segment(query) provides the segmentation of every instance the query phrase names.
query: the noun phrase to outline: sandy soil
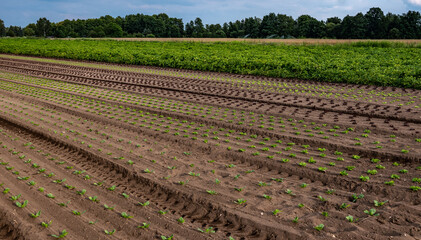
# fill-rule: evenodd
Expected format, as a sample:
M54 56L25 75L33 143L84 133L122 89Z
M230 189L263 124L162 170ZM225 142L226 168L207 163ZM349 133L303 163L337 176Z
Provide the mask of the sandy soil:
M421 159L421 131L419 106L421 102L419 90L314 83L295 80L274 79L225 74L212 78L215 73L185 71L185 76L175 75L171 68L155 74L118 70L120 64L110 69L13 59L2 57L0 61L0 182L0 239L45 239L64 230L68 232L66 239L159 239L173 235L175 239L368 239L421 239L421 227L418 220L421 216L420 193L415 187L420 187ZM319 89L316 97L301 91L304 84L307 89ZM275 84L288 84L277 90L270 86ZM17 204L26 200L29 204L21 209ZM346 99L345 93L357 95L354 99ZM30 216L41 210L39 218ZM51 222L48 228L40 224ZM325 225L323 229L315 230L321 224Z

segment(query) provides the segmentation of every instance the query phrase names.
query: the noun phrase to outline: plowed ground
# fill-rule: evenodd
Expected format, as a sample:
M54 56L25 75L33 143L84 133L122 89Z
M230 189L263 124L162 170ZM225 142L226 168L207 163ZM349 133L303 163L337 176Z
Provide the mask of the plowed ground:
M421 162L421 90L323 83L146 67L129 66L0 55L0 191L0 239L51 239L62 234L68 239L172 239L221 239L421 239L421 233Z

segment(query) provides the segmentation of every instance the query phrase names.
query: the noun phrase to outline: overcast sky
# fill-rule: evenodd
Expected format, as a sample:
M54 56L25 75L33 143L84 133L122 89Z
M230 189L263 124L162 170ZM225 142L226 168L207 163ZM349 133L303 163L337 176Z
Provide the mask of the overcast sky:
M110 15L114 17L137 13L152 14L166 13L171 17L182 18L185 23L199 16L205 23L222 23L255 16L260 18L271 12L286 14L296 18L301 15L308 14L320 20L335 16L342 18L347 15L354 15L360 12L366 13L370 7L380 7L385 13L390 12L397 14L405 13L410 10L421 12L421 0L256 0L151 0L12 0L0 0L0 18L4 21L6 26L12 25L23 26L34 22L41 17L47 17L50 21L57 22L67 19L79 19L96 18L106 15Z

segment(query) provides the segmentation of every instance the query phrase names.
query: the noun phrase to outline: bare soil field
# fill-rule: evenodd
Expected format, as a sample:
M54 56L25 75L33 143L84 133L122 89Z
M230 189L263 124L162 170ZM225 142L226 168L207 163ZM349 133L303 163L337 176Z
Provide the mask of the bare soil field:
M340 84L171 69L0 55L0 239L52 239L62 237L66 239L421 239L421 90Z

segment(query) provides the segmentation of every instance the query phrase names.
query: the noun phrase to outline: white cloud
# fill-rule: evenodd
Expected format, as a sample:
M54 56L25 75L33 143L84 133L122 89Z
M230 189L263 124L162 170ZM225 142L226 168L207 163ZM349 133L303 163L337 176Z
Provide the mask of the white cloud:
M410 3L416 5L421 6L421 0L409 0Z

